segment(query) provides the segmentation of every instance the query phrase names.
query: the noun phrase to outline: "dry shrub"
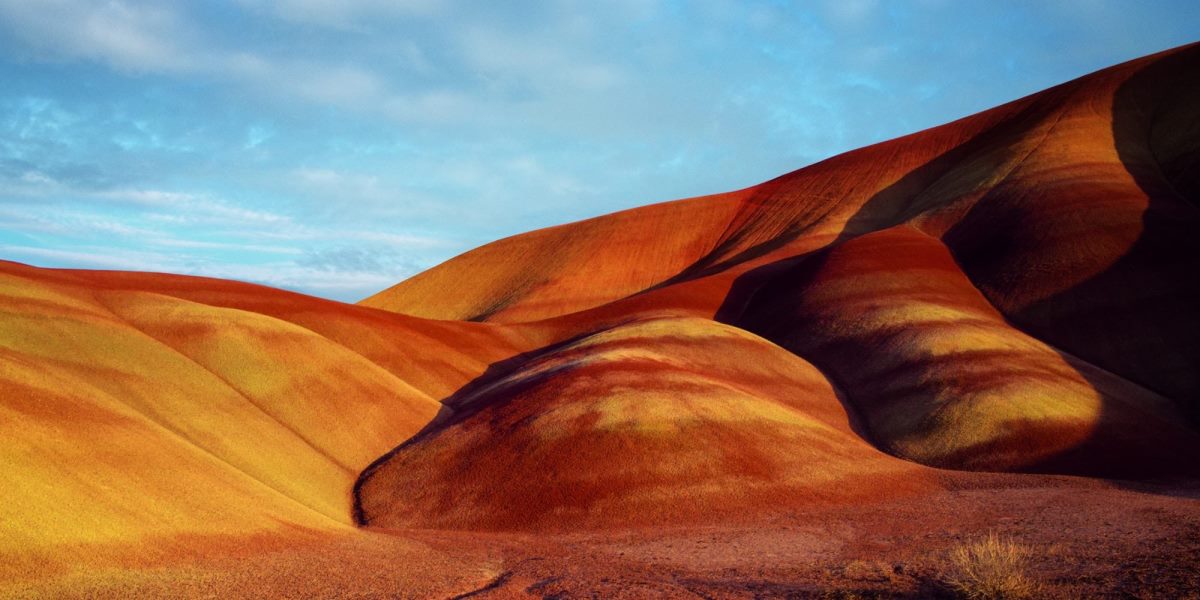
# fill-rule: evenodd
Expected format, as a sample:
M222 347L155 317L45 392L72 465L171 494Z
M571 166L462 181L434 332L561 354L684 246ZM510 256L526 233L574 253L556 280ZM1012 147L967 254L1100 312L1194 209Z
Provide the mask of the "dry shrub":
M842 575L850 580L881 582L892 581L895 574L893 566L887 563L880 561L855 560L842 567Z
M1032 598L1037 592L1039 586L1024 573L1030 554L1029 549L1010 540L1002 538L991 532L987 537L976 541L962 544L953 549L950 556L951 570L944 579L945 584L958 595L969 600L990 600Z

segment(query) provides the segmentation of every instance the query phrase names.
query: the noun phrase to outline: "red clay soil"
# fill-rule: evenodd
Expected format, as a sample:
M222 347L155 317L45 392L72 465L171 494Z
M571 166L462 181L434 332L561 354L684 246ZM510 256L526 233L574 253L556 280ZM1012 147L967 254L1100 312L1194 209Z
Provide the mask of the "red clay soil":
M338 536L293 538L285 544L214 553L197 549L191 559L160 564L135 563L8 589L12 597L118 598L203 597L232 598L829 598L953 598L944 581L953 568L949 556L954 547L994 533L1017 542L1030 551L1024 573L1039 586L1035 598L1200 598L1200 487L1105 483L1087 479L1040 476L973 475L953 490L874 502L789 511L758 523L634 529L603 532L544 534L433 530L362 531Z

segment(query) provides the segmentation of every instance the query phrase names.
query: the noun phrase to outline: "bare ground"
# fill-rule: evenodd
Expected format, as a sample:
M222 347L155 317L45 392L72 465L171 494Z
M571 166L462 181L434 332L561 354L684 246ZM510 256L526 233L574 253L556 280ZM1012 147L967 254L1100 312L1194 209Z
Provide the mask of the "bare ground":
M961 489L864 505L824 508L751 519L742 524L705 527L643 529L623 532L533 533L418 531L366 531L246 556L196 559L188 564L110 571L82 571L50 581L6 589L13 596L119 597L408 598L909 598L950 597L939 581L948 568L948 552L954 545L995 532L1032 549L1029 573L1041 586L1040 596L1051 598L1200 598L1200 484L1127 485L1072 478L980 474Z

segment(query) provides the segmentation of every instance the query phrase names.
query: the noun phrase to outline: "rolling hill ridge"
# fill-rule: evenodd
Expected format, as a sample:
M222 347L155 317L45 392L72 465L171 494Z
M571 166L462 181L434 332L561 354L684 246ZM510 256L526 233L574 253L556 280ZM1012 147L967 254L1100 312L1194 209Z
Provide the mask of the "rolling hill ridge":
M507 238L468 252L351 306L246 283L165 274L54 270L0 261L0 469L9 483L0 496L0 581L30 581L103 566L183 560L202 547L263 546L329 535L367 535L360 528L552 531L749 522L802 507L858 503L980 485L998 473L1155 480L1200 477L1200 184L1200 45L1191 45L1118 65L958 121L828 159L745 190L658 204Z
M1200 362L1200 244L1195 177L1200 139L1200 49L1192 46L1116 66L954 123L833 158L740 192L655 205L509 238L464 254L363 301L364 305L425 317L542 326L592 336L612 336L640 319L689 318L689 332L728 324L759 334L763 346L786 349L815 368L837 394L807 394L811 403L861 419L861 434L842 442L842 452L868 440L887 454L938 468L1136 477L1195 473ZM687 409L682 390L698 389L715 404L718 387L746 392L735 374L710 380L722 357L747 372L768 360L743 350L690 359L705 381L678 381L680 392L666 395L652 382L679 368L682 346L717 346L680 333L626 343L644 353L671 346L666 356L612 357L609 351L551 350L506 367L484 387L452 396L446 404L466 415L434 424L435 432L416 437L366 473L359 489L364 522L472 526L489 523L514 502L497 492L433 502L427 491L487 481L486 490L508 489L500 474L527 473L595 482L583 464L543 459L531 450L544 444L522 438L553 422L553 444L568 438L572 457L582 448L601 447L614 412L650 419L667 405L674 422L656 429L631 416L622 443L641 438L681 451L707 427L722 427L729 436L742 422L702 422ZM560 507L523 506L523 521L542 522L547 512L621 503L636 493L613 481L610 489ZM808 480L830 456L764 475L763 481ZM768 443L784 456L800 456L821 444L800 438ZM722 472L710 458L680 478L693 483ZM759 403L796 402L798 391L754 392ZM628 457L653 456L656 465L674 453L630 446ZM680 473L662 473L649 488L665 495ZM792 488L771 506L805 501L813 495ZM707 452L754 446L741 442L703 444ZM698 503L719 512L736 503L724 498ZM640 361L649 375L641 382L628 373ZM656 473L626 466L631 481ZM541 498L556 491L552 486L520 493ZM655 512L630 508L616 519ZM521 426L496 427L518 413ZM558 487L576 492L586 487L574 481ZM559 420L569 402L572 427ZM452 302L432 301L454 289ZM739 493L753 488L752 479L743 479Z

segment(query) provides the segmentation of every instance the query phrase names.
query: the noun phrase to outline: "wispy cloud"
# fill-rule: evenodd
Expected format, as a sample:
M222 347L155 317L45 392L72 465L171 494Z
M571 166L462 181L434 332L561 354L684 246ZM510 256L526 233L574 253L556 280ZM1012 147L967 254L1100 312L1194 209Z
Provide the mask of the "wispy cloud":
M393 284L399 279L412 275L424 265L398 263L360 264L334 259L330 262L306 259L249 265L200 262L167 253L120 250L96 246L67 250L24 245L0 244L0 251L6 259L42 264L80 268L164 272L237 280L338 298L361 298Z
M283 19L327 28L361 30L388 18L420 16L426 17L440 14L449 9L453 3L442 0L345 0L338 2L329 2L322 0L238 0L242 5L264 12L269 12Z
M101 2L87 2L76 0L47 0L33 3L16 0L4 0L0 5L0 11L11 33L19 36L32 48L50 57L63 59L80 58L102 61L118 68L142 71L180 71L194 67L194 62L179 45L181 38L188 32L169 5L135 4L117 1Z
M123 270L166 271L178 263L168 255L159 253L142 251L118 250L103 246L87 246L76 249L47 248L27 245L0 244L0 251L11 260L31 260L38 263L60 266L75 266L81 268L93 268Z
M0 0L0 253L50 265L164 270L233 277L354 300L481 242L530 229L650 202L743 187L848 149L945 122L1124 59L1194 40L1200 5L1182 0L1118 3L1107 0L1064 0L1017 4L922 0L906 3L848 0L809 3L627 0L516 4L439 0L234 0L218 3L153 0Z

